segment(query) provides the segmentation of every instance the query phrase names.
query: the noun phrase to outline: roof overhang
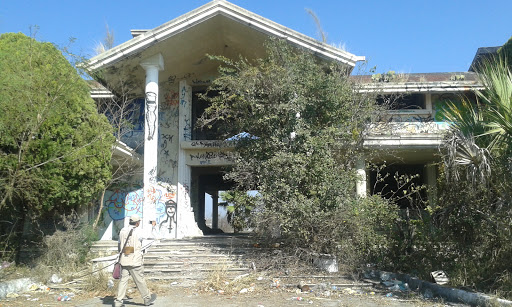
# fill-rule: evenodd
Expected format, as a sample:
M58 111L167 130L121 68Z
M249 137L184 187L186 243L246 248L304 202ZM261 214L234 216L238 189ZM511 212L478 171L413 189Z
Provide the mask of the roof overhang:
M446 92L457 93L483 89L483 85L473 82L465 82L455 81L449 82L416 82L400 83L372 84L365 84L360 87L361 92L397 93L417 93L422 92L441 93Z
M135 165L139 166L143 166L143 157L136 152L126 144L120 141L116 141L116 142L113 148L114 152L113 164L116 166L120 166L124 164L128 161L130 165L134 163Z
M392 162L396 162L410 164L418 164L431 163L439 159L439 149L443 143L444 134L435 133L431 134L409 135L396 135L392 136L388 135L383 136L369 135L365 137L363 145L365 149L369 150L368 157L373 163Z
M299 47L310 51L320 57L341 62L351 67L355 66L356 62L365 60L364 56L357 56L292 30L270 20L253 13L224 0L214 0L200 7L162 25L151 30L145 31L138 31L137 36L130 40L101 54L90 59L86 65L87 69L93 72L112 65L129 57L137 56L144 51L160 43L168 40L196 27L204 31L212 31L213 19L217 23L224 23L230 26L237 25L246 29L237 29L238 39L249 44L248 48L252 47L250 43L251 38L244 38L248 32L260 32L266 37L276 37L284 39ZM183 37L174 43L182 44L181 48L186 48L190 41ZM197 27L207 23L209 27ZM195 35L194 38L200 39L201 35ZM197 43L205 44L204 40ZM217 34L210 33L209 36Z

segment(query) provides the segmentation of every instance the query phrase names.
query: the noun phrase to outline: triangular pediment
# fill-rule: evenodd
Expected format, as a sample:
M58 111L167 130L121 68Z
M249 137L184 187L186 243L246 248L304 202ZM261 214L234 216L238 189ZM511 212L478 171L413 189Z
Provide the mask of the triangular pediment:
M89 70L95 71L112 66L121 61L129 61L134 58L140 59L162 52L167 67L171 65L180 71L179 65L193 65L199 63L207 53L228 56L237 56L241 54L250 58L263 55L263 42L270 37L277 37L285 39L297 46L311 51L320 57L341 62L353 67L357 61L364 60L364 57L357 56L299 33L224 0L214 0L200 7L151 30L140 31L136 37L89 60L87 66Z

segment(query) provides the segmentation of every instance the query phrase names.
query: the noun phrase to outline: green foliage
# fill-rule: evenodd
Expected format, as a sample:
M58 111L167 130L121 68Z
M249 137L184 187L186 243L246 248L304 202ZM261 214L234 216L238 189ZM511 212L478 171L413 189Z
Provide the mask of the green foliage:
M431 207L428 219L421 221L422 226L425 231L422 235L423 239L415 241L418 249L423 254L414 254L413 259L429 259L423 269L427 271L441 269L447 271L453 285L467 286L482 291L497 291L502 295L510 298L512 294L510 290L512 273L509 266L509 258L512 251L510 240L512 233L512 211L510 204L512 198L510 182L511 182L510 163L509 159L496 158L492 160L493 173L486 184L475 185L470 183L470 179L462 178L457 181L447 181L445 176L440 177L437 206Z
M366 125L378 112L374 94L360 92L349 78L347 68L339 63L322 61L303 51L294 49L284 41L273 41L267 45L267 57L250 62L244 58L234 61L221 57L212 57L222 62L220 77L215 80L211 89L219 93L213 98L203 96L212 103L201 120L203 125L219 124L226 137L238 135L235 164L225 177L235 183L238 191L245 193L250 190L259 191L256 221L258 230L285 241L293 247L307 247L316 252L342 254L355 246L367 245L374 247L379 244L371 244L370 229L375 233L379 228L379 221L370 218L375 211L381 213L391 211L389 206L367 206L365 211L359 212L356 208L370 202L381 205L377 199L361 200L355 194L355 184L357 176L353 166L361 148L362 134ZM239 199L238 206L248 209L255 203ZM366 243L350 244L359 240Z
M250 226L248 218L252 210L256 208L259 197L240 191L236 190L233 190L220 193L220 197L229 204L227 207L228 214L231 216L230 223L236 232L241 231L245 229Z
M451 123L453 132L448 135L444 153L444 164L441 172L448 176L441 176L438 185L438 199L428 209L421 218L415 218L416 228L419 232L414 241L414 250L397 262L422 271L442 269L448 272L453 284L471 287L481 291L492 291L511 298L512 273L510 269L509 260L512 250L510 239L512 235L512 192L512 154L511 150L512 124L512 74L505 58L501 54L499 57L483 63L478 70L484 89L474 91L480 102L476 106L467 101L457 104L451 103L444 111L443 118ZM457 176L459 171L466 171L467 176ZM414 259L429 259L414 263Z
M512 36L503 46L498 49L498 55L501 56L506 59L508 63L512 63Z
M65 212L89 202L103 186L110 176L109 153L113 140L111 127L105 117L98 114L93 101L90 97L88 86L59 50L52 44L39 42L22 34L8 33L0 36L0 110L0 170L0 215L18 224L12 229L21 230L25 218L38 216L46 212L53 211Z
M485 106L483 114L483 120L485 124L486 130L484 134L491 136L490 147L498 147L503 149L510 150L512 134L512 72L509 66L506 58L498 57L485 62L479 70L479 78L484 87L484 90L476 90L476 94L481 100Z

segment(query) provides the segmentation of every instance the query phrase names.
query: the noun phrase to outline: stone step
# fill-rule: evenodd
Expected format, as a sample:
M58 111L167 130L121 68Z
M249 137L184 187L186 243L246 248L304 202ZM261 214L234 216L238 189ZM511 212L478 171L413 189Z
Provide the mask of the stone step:
M252 255L256 249L253 245L254 239L246 235L217 235L182 239L176 240L160 240L152 245L144 256L144 271L147 279L160 280L202 280L206 278L213 272L220 271L230 279L250 271L249 266L244 260L247 255ZM118 245L117 241L99 241L94 244L91 249L91 253L104 256L109 255L113 255L117 253Z
M228 262L225 260L221 260L223 261L182 261L168 262L170 261L154 262L144 261L144 266L146 267L157 268L162 268L180 266L201 266L208 265L206 266L226 265L227 263L232 264L241 264L240 262L234 263L236 262Z

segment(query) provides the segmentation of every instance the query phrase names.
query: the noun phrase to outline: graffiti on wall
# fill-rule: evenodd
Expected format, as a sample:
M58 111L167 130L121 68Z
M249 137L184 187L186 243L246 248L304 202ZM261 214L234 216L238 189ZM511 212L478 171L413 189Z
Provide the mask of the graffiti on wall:
M441 133L446 131L446 125L443 123L435 122L430 114L426 115L412 114L393 114L387 118L383 118L380 122L370 124L368 130L369 134L376 135L390 135L413 134L418 134Z
M200 152L192 153L188 154L189 162L193 165L211 165L217 163L232 163L234 160L234 156L233 152L215 151L207 151L205 152Z
M177 210L176 203L176 193L174 188L168 184L164 183L149 186L146 191L148 199L147 205L154 206L155 210L155 217L157 225L162 229L172 230L176 222L175 215ZM132 191L118 189L120 190L110 191L104 203L104 205L110 217L114 220L122 220L126 217L136 214L143 216L144 212L143 207L144 201L143 189L139 189Z
M143 189L139 189L134 191L130 191L120 190L110 191L106 192L111 194L104 202L104 205L110 217L114 220L121 220L134 214L142 215L143 201Z
M162 106L162 108L167 109L178 106L179 100L179 93L173 90L169 90L164 96L164 100Z
M220 140L196 140L198 141L193 141L191 142L191 146L195 147L206 148L221 148L230 146L230 143L226 141Z

